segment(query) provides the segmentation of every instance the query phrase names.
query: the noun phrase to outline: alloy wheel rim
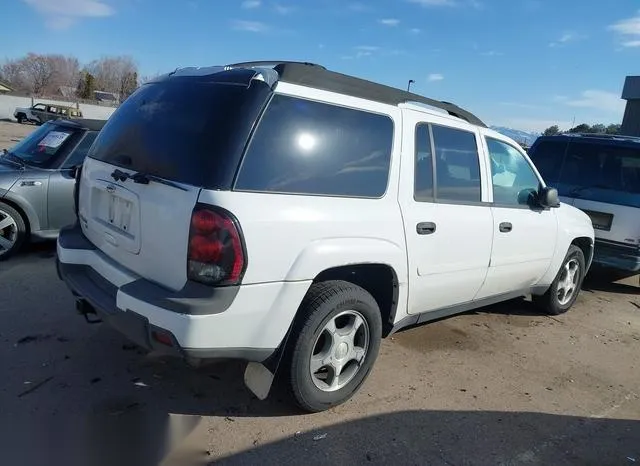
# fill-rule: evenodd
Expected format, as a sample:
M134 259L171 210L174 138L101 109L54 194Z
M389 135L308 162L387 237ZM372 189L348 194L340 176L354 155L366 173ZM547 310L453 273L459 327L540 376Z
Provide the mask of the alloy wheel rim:
M577 290L580 276L580 264L575 258L570 260L564 265L557 289L557 298L560 305L563 306L570 302Z
M332 317L325 325L314 343L309 366L312 381L317 388L325 392L334 392L346 386L359 372L368 353L370 342L370 331L368 323L360 312L353 310L346 310Z
M16 244L18 233L17 224L14 218L8 213L0 209L0 256L5 254Z

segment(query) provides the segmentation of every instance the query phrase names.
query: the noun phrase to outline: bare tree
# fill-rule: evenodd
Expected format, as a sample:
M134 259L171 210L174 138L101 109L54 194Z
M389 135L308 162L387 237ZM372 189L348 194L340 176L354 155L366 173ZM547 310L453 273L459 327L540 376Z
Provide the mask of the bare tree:
M17 91L25 91L29 90L29 86L26 80L23 64L21 60L7 60L0 68L0 78Z
M60 55L52 55L50 58L54 73L52 80L52 84L53 88L49 90L56 93L61 88L75 89L80 76L80 66L77 58Z
M26 81L29 86L31 92L36 95L40 95L41 94L51 87L54 74L54 69L51 58L48 56L30 53L22 59L23 67Z
M135 85L137 88L137 66L131 57L125 56L115 56L113 57L104 57L98 60L91 62L87 67L87 71L95 77L96 85L95 89L119 94L126 93L130 90L132 81L135 80ZM124 94L122 98L127 97Z

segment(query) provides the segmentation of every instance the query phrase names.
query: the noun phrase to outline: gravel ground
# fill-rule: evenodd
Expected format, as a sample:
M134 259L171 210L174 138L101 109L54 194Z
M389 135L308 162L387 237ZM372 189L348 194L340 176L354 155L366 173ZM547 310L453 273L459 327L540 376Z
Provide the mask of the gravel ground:
M315 415L302 415L281 399L277 390L263 403L254 398L242 384L242 364L220 363L194 370L177 361L141 352L108 327L87 324L75 313L73 299L55 273L53 243L33 246L8 262L0 263L0 360L3 367L0 385L0 465L205 464L379 464L492 465L496 464L575 465L622 465L640 462L640 377L638 357L640 346L640 293L637 277L612 283L604 277L591 277L575 306L568 314L553 318L538 315L527 300L517 300L401 332L383 343L378 361L368 381L351 401L333 410Z

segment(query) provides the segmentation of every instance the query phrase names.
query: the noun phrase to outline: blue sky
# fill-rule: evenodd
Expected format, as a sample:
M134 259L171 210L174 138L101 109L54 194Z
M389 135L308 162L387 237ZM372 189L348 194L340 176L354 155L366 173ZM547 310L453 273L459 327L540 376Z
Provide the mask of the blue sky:
M72 54L84 63L104 55L132 55L144 76L184 66L217 64L256 59L291 59L318 62L334 70L404 88L410 78L416 81L411 90L468 108L488 123L526 130L540 130L554 123L567 128L572 122L619 123L625 106L620 97L625 75L637 73L640 56L640 2L634 0L597 1L593 0L276 0L12 0L3 8L3 35L0 45L0 58L16 58L28 52Z

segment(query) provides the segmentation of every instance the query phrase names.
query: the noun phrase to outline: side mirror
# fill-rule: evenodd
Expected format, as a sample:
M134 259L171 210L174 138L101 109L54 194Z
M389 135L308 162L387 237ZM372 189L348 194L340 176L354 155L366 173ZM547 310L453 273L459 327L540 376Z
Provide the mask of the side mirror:
M560 206L559 195L557 189L550 187L545 187L540 190L538 197L538 201L541 206L547 208L556 208Z
M69 174L71 178L76 179L77 177L80 166L81 165L75 165L71 167L69 167Z

